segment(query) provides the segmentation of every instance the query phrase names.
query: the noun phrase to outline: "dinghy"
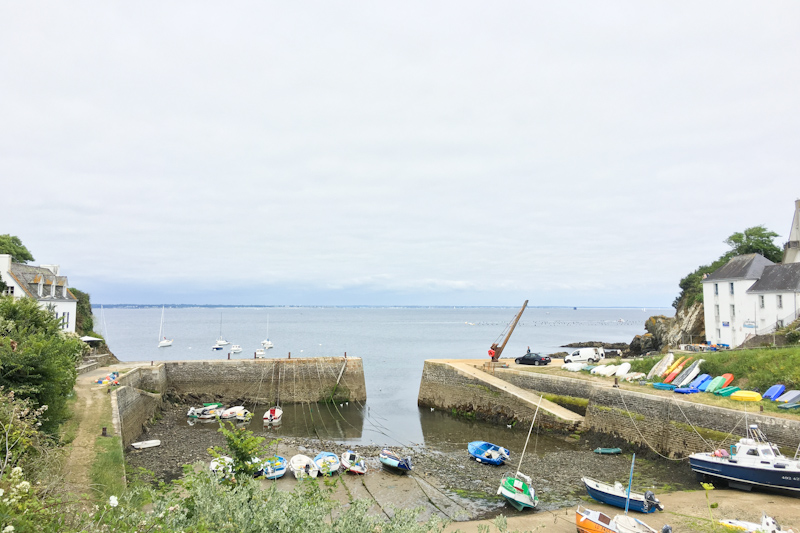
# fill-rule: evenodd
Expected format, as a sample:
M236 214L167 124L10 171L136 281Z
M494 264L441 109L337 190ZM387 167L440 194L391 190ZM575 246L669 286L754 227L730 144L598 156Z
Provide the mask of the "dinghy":
M296 479L315 478L319 475L319 470L317 466L311 458L305 455L298 454L290 458L289 465Z
M221 479L226 479L233 476L233 467L234 461L231 457L225 456L221 456L218 458L213 459L210 463L210 470L213 475Z
M728 386L714 391L714 395L725 397L728 397L741 389L738 387L732 386Z
M800 391L796 390L792 390L785 393L778 398L775 402L788 403L796 403L800 398Z
M686 387L690 383L697 377L700 372L700 365L705 361L702 359L697 360L680 374L673 381L674 384L679 387Z
M262 461L256 458L252 461L259 463L260 469L256 472L255 477L259 477L263 476L267 479L277 479L282 477L285 475L287 468L287 462L284 457L275 455L277 456L269 457Z
M638 519L624 515L615 516L614 519L601 512L592 510L579 506L576 511L576 515L575 522L578 533L657 533L659 532ZM662 529L662 533L671 532L670 526L666 526Z
M612 375L619 377L625 376L630 370L631 368L631 364L626 362L618 366L615 371Z
M674 360L674 354L670 352L667 354L657 363L651 369L647 374L647 379L649 380L659 375L666 370L667 367L671 365Z
M785 531L790 532L794 530L783 530L774 518L770 517L766 513L762 511L762 516L761 523L756 523L738 520L732 520L728 519L720 520L717 522L724 527L731 530L749 533L773 533Z
M612 485L583 476L582 480L590 497L602 503L624 509L626 505L627 495L626 487L619 482L616 482ZM651 490L641 493L630 491L629 509L635 511L643 513L651 513L657 510L663 511L664 507Z
M330 476L338 472L340 465L339 457L335 453L324 451L314 457L314 462L322 475Z
M510 451L500 446L484 441L473 441L468 444L468 452L477 462L487 464L498 466L503 464L510 456Z
M160 446L161 441L157 439L153 440L143 441L132 443L131 446L136 449L142 449Z
M273 406L264 413L263 418L263 423L266 425L270 425L279 424L281 421L283 412L281 407L277 406Z
M663 390L668 390L673 391L676 387L677 386L671 384L665 383L653 383L653 385L654 389Z
M662 372L659 376L660 377L664 377L669 375L676 368L682 363L683 363L686 358L685 356L681 356L676 360L674 360L672 364L667 367L667 369Z
M367 473L367 464L365 459L359 454L351 450L348 450L341 455L341 464L344 469L349 472L362 475Z
M778 398L783 394L785 390L785 386L780 384L776 384L769 388L764 394L763 399L774 401Z
M693 357L689 357L685 359L685 360L678 364L672 372L670 372L664 380L664 383L670 383L678 377L682 373L685 366L688 363L693 359Z
M709 381L713 378L707 374L702 374L698 376L688 384L688 388L694 388L699 390L699 388L705 381Z
M242 405L238 406L231 407L223 411L220 416L221 419L226 420L235 419L241 421L245 421L250 419L253 415Z
M384 448L379 455L379 461L385 466L395 471L403 473L413 470L413 467L411 457L401 458L390 449Z
M759 393L752 391L739 390L731 394L730 399L738 401L761 401L762 397Z
M224 407L222 403L207 403L202 406L197 408L193 407L190 407L187 413L187 417L191 418L206 419L211 419L221 415L224 410Z

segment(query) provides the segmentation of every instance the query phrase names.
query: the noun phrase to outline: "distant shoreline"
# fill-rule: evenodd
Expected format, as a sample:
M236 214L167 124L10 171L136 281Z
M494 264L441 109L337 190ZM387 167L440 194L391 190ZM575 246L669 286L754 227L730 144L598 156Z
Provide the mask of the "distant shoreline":
M488 305L483 306L473 305L341 305L273 305L251 304L149 304L93 304L92 309L109 308L145 309L165 307L170 308L281 308L289 309L294 308L334 308L338 309L351 308L398 309L516 309L518 306ZM529 308L544 309L640 309L649 311L671 309L670 307L624 306L528 306Z

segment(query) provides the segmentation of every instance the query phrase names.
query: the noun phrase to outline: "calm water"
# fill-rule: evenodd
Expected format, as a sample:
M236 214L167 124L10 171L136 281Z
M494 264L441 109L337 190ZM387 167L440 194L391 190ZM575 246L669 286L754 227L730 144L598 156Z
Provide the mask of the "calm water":
M492 343L501 340L506 327L520 309L514 308L166 308L165 313L165 336L175 339L171 348L157 348L162 309L95 308L95 330L104 334L112 350L121 361L148 361L218 359L227 357L229 346L221 352L210 349L220 334L233 344L240 344L244 351L231 357L250 358L268 333L275 347L267 352L268 357L312 357L348 355L363 358L368 400L365 406L349 404L331 412L329 406L286 406L284 426L274 431L296 436L305 435L364 444L434 444L444 446L450 441L459 443L480 438L476 433L486 432L480 423L452 420L446 415L418 408L416 403L424 360L440 358L472 358L488 360L487 350ZM650 316L660 314L672 315L672 309L595 309L527 308L504 351L504 357L510 358L525 353L526 349L548 353L563 351L562 344L582 341L629 342L635 335L644 333L644 322ZM261 425L257 412L253 424Z

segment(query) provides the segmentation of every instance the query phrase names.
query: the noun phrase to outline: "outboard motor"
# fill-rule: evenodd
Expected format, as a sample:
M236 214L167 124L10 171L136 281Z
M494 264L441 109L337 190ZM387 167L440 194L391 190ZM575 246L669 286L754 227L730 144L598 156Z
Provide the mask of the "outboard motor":
M646 507L655 506L659 511L663 511L665 507L661 503L655 496L655 494L651 491L646 491L644 495L645 503Z
M667 525L664 525L661 530L661 533L672 533L672 529L671 526Z

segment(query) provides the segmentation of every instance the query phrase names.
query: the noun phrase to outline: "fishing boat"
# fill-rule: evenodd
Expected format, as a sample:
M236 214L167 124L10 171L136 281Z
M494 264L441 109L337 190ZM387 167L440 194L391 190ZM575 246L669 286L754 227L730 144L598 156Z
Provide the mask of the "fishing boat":
M131 446L135 449L142 449L160 446L161 441L157 439L153 440L143 441L132 443Z
M619 482L615 482L613 485L596 480L583 476L582 480L590 497L600 502L624 509L628 498L625 487ZM629 498L629 509L635 511L643 513L651 513L657 510L663 511L664 507L652 491L648 491L641 493L631 491Z
M385 466L395 471L404 473L412 470L413 468L411 457L401 458L390 449L384 447L379 455L379 461Z
M159 338L158 336L159 341L158 346L159 348L172 346L173 342L173 339L167 339L164 332L164 306L162 306L161 325L160 324Z
M335 453L323 451L318 454L313 460L322 475L330 476L338 472L340 465L339 457Z
M532 486L532 482L531 478L521 472L522 462L538 412L542 397L540 397L521 455L519 465L515 474L507 474L501 478L500 485L496 494L503 496L509 504L519 511L527 508L534 509L538 504L538 497Z
M283 412L281 407L277 406L273 406L266 411L263 416L263 423L266 425L275 425L281 423L282 417Z
M510 456L510 451L503 447L484 441L473 441L468 444L468 452L477 462L487 464L498 466L503 464Z
M287 468L287 461L283 456L275 456L269 457L261 461L257 458L252 461L258 463L259 463L259 470L255 473L255 477L263 477L267 479L277 479L282 477L285 475Z
M711 478L727 482L730 487L746 490L750 490L754 487L774 489L800 494L800 462L797 457L790 459L781 453L778 446L768 441L757 425L753 424L747 428L747 435L731 448L731 454L724 450L717 450L712 452L694 453L689 456L690 466L700 480Z
M762 518L760 523L749 522L745 521L727 519L719 520L718 523L724 527L731 530L750 533L770 533L786 531L791 533L793 529L783 530L776 520L762 511Z
M298 454L290 458L289 465L296 479L315 478L319 475L319 470L317 466L311 458L305 455Z
M341 466L347 471L356 474L366 474L367 470L367 464L365 459L359 454L351 450L348 450L341 454Z
M207 403L200 407L190 407L187 413L187 417L201 419L212 419L220 416L225 409L222 403Z

